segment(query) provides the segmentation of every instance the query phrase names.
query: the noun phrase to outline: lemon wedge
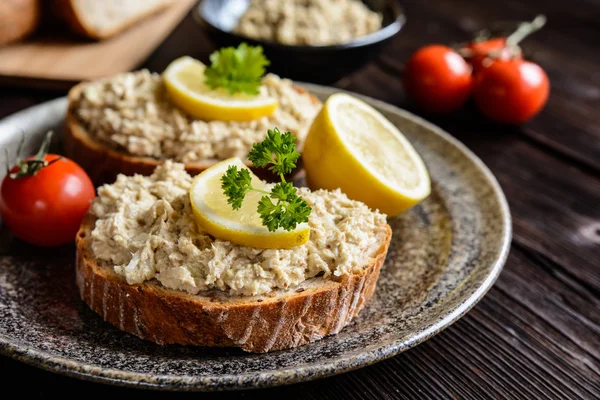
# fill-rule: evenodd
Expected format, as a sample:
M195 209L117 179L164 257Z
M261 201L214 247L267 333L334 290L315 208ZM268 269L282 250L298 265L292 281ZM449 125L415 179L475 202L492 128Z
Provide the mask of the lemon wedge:
M163 79L170 98L177 106L195 118L204 120L233 121L248 121L271 115L278 107L277 99L270 97L263 86L260 90L260 94L255 96L241 93L229 94L225 89L212 89L204 84L204 72L206 67L203 63L188 56L184 56L173 61L163 73Z
M263 194L252 191L247 193L240 209L235 210L229 205L221 187L221 178L230 165L236 165L238 169L247 168L239 158L230 158L219 163L204 171L195 178L190 189L190 199L192 208L197 224L207 232L217 238L233 242L245 246L268 249L270 248L279 249L289 248L303 244L309 240L310 228L307 223L298 224L295 230L287 231L281 228L271 233L263 224L257 210L258 203ZM272 187L250 172L253 188L269 191Z
M422 160L413 147L395 126L376 110L364 102L346 94L338 93L329 97L310 129L302 153L308 186L312 188L334 189L339 188L351 198L362 201L370 207L381 211L391 216L396 215L415 205L430 194L430 180L428 172Z

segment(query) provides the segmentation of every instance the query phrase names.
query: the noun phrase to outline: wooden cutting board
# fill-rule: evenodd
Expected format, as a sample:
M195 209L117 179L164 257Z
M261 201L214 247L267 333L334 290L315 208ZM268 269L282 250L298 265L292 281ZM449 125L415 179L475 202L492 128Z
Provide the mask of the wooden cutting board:
M111 39L95 42L73 37L48 38L41 34L23 42L0 47L0 83L12 85L59 87L68 87L82 80L90 80L132 70L142 63L149 55L173 30L188 12L197 2L197 0L177 0L172 6L146 19Z

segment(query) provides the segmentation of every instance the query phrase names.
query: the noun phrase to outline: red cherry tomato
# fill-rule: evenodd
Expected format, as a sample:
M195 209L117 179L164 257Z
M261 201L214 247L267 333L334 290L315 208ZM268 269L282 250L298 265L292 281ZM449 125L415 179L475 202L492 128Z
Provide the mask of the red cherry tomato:
M506 38L500 37L481 41L474 41L466 45L466 48L471 54L464 58L472 65L475 75L483 68L490 65L491 65L492 59L504 61L514 58L520 59L522 57L519 48L513 53L510 49L506 47Z
M483 69L477 76L475 81L474 92L475 101L478 107L484 115L495 121L508 124L520 124L530 119L542 109L548 98L550 85L548 77L544 70L537 64L519 59L504 61L495 61L490 66Z
M64 244L73 241L84 216L89 208L91 200L95 197L95 189L90 179L81 167L69 159L62 157L57 161L39 170L35 175L16 178L5 177L0 188L0 213L4 222L14 235L25 241L42 246L52 246ZM51 162L60 156L53 154L48 154L44 158L47 162ZM15 172L19 169L15 166L10 172Z
M446 113L456 110L462 106L471 94L472 84L471 68L459 54L446 46L438 45L430 45L420 49L413 54L407 64L404 76L404 83L408 96L426 110L436 113Z

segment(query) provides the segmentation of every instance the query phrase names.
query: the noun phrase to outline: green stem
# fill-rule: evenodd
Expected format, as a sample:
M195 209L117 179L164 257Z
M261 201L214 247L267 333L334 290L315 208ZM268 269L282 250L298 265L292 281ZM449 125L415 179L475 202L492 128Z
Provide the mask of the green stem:
M9 153L7 148L4 149L5 153L6 169L6 175L8 176L10 175L10 171L11 167L9 159Z
M545 24L547 20L544 15L537 15L532 22L522 22L518 25L517 29L506 38L504 47L500 49L489 51L486 55L487 59L486 60L490 62L495 59L502 57L504 50L508 49L510 52L510 57L513 58L521 53L521 49L518 45L522 40L531 34L541 29ZM471 49L467 48L462 44L456 51L462 56L466 58L474 57L475 53ZM472 40L476 42L487 40L492 37L491 31L487 30L483 30Z
M51 141L53 135L53 131L49 131L46 135L41 145L39 150L34 159L43 161L46 155L48 154Z
M270 197L271 193L272 192L268 192L260 189L253 188L255 187L250 186L249 190L264 194L269 195Z
M23 133L19 146L15 172L10 173L10 166L8 162L8 153L5 148L7 156L7 165L8 177L11 179L17 179L36 175L41 170L51 165L62 157L58 157L50 162L46 161L46 157L48 153L53 132L49 131L46 135L36 155L28 160L21 160L20 156L24 145L25 136Z
M524 22L519 25L516 31L507 37L506 42L507 47L514 47L526 37L532 33L542 28L545 24L547 20L544 15L537 15L533 21L529 22Z

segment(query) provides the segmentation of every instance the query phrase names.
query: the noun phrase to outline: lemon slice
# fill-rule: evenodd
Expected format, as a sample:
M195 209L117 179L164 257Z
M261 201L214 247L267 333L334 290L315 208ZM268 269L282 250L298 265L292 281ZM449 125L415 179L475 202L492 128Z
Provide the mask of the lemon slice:
M281 228L271 233L263 224L257 210L258 203L263 194L252 191L247 193L240 209L235 210L229 205L221 187L221 178L230 165L236 165L238 169L247 168L239 158L231 158L223 161L204 171L195 178L190 189L190 196L191 204L197 224L214 237L246 246L257 248L275 248L280 249L289 248L306 243L309 239L310 229L308 223L301 223L292 231L287 231ZM250 172L253 188L269 191L271 187Z
M267 90L262 86L259 95L254 96L242 93L230 94L225 89L212 89L204 84L205 77L204 72L206 67L203 63L188 56L184 56L173 61L162 74L166 88L171 100L179 107L197 119L227 121L248 121L271 115L278 108L278 100L268 96Z
M430 178L424 163L413 147L394 125L376 110L364 102L346 94L339 93L330 96L309 130L302 155L308 184L310 188L340 189L351 198L362 201L370 207L381 211L391 216L406 210L425 198L430 194Z

